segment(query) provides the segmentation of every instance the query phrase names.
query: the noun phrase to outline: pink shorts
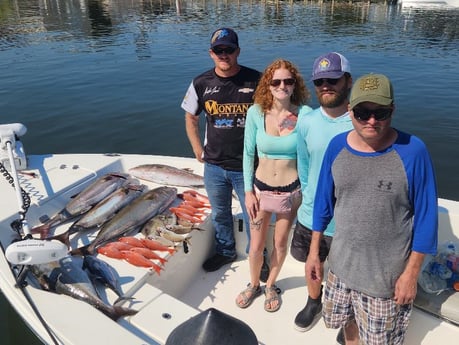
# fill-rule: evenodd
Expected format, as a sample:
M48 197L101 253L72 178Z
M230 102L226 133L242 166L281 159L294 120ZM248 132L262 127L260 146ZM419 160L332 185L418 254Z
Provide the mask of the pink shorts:
M260 191L256 186L255 189L256 193L259 200L260 210L261 210L278 214L283 214L290 213L293 207L301 203L301 188L298 187L297 189L291 192L286 192L264 191L266 190Z

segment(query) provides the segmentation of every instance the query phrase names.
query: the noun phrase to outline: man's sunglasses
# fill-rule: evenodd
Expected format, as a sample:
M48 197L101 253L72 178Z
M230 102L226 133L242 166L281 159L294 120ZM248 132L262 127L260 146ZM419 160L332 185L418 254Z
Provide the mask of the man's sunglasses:
M342 78L333 79L335 78L322 78L314 80L313 81L314 85L317 87L318 87L322 86L324 82L326 82L331 85L336 85L339 81Z
M383 121L388 119L391 117L393 110L392 108L382 108L371 110L372 109L360 108L354 108L353 111L355 119L359 120L360 121L368 121L372 116L374 117L376 121Z
M211 50L217 55L222 55L224 53L228 55L229 55L233 54L236 50L238 48L227 47L225 48L215 47Z
M274 87L276 87L280 86L283 81L285 86L291 86L295 84L296 80L293 78L288 78L286 79L275 79L271 80L270 85Z

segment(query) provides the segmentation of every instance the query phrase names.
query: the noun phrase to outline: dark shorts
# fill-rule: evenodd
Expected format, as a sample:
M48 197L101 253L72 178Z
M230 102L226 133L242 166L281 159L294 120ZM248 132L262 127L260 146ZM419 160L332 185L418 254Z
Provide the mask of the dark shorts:
M291 243L290 250L291 255L297 260L301 262L305 262L309 253L309 249L312 235L312 231L298 222L297 221L294 231ZM325 261L328 255L332 241L332 237L324 235L321 240L319 252L319 257L322 263Z

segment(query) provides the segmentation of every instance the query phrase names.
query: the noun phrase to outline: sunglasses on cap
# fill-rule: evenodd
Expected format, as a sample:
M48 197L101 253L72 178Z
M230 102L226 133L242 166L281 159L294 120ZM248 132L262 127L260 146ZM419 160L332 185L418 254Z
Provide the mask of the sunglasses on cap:
M383 121L388 119L391 117L393 110L392 108L382 108L371 110L372 109L360 108L354 108L353 111L355 119L359 120L360 121L368 121L372 116L374 117L376 121Z
M342 78L321 78L319 79L313 80L313 82L316 87L320 87L321 86L326 82L331 85L336 85L339 81Z
M276 87L280 86L283 81L285 86L291 86L295 84L296 80L293 78L289 78L285 79L272 79L270 83L271 86Z
M219 47L217 46L218 47L213 47L212 50L216 55L223 55L221 54L226 53L228 55L229 55L233 54L236 50L237 48L228 47L224 48Z

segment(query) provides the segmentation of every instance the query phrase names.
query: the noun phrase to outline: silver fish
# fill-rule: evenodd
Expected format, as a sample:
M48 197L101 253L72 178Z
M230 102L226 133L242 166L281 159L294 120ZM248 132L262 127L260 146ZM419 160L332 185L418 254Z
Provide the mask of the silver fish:
M114 173L109 173L97 179L69 201L65 207L59 212L43 224L39 226L32 228L31 233L40 233L42 238L46 238L51 228L70 220L85 213L93 206L102 200L126 182L129 176L128 174Z
M132 168L128 171L132 176L162 185L167 185L189 187L200 187L204 186L204 181L202 176L193 173L187 170L181 169L171 166L159 164L145 164Z
M48 286L49 290L60 294L64 294L83 301L95 307L114 320L124 316L133 315L138 312L135 310L107 304L99 298L93 285L87 274L75 260L71 256L67 256L57 262L53 262L48 264L39 265L35 265L32 269L33 274L37 276L40 280L45 280L49 282Z
M204 229L200 228L193 223L186 225L177 224L173 225L166 225L165 228L166 229L171 231L179 235L189 234L191 231L196 230L201 231L205 231Z
M130 183L124 186L123 186L112 193L97 204L81 218L77 221L69 228L70 234L82 230L86 230L98 226L100 226L115 215L115 213L121 209L143 193L146 189L146 185L141 185Z
M78 255L93 254L98 246L117 239L132 230L142 225L157 214L162 212L174 201L177 196L177 189L170 187L165 186L156 188L145 193L126 206L110 220L103 224L95 239L88 246L76 249L70 252L74 255Z

